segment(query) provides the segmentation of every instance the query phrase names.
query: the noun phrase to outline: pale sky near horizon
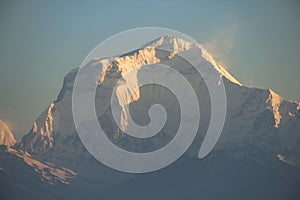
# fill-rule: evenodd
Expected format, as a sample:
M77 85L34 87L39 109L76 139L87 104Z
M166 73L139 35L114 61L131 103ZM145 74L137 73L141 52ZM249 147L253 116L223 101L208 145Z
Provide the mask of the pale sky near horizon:
M30 129L34 121L49 104L56 99L62 84L63 78L70 70L80 65L85 56L100 42L112 35L125 30L138 27L153 26L169 28L185 33L204 45L215 57L227 67L229 72L244 85L262 88L270 88L284 97L293 100L300 101L300 94L299 90L300 82L300 3L296 0L279 1L263 0L236 1L232 0L224 1L217 0L207 1L181 1L177 0L169 1L154 0L148 1L41 1L8 1L0 1L0 118L7 123L19 138Z

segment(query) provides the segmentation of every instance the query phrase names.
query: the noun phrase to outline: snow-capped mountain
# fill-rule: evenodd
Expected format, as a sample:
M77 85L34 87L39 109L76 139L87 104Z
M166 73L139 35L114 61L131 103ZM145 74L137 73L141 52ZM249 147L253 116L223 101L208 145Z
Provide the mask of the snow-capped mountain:
M131 114L142 123L148 120L146 107L153 102L158 102L165 106L167 110L172 113L168 115L170 121L162 131L155 137L143 144L141 149L141 143L123 134L118 133L110 112L110 96L114 85L120 77L124 77L129 70L135 69L139 70L142 65L159 63L172 65L177 70L189 77L200 101L201 116L210 116L210 103L208 92L203 80L210 77L200 77L184 60L180 60L176 55L188 55L203 64L207 64L222 77L227 93L227 117L221 137L214 150L219 149L252 145L267 152L271 157L277 156L293 164L299 164L300 141L299 132L299 117L300 103L286 100L271 90L267 89L250 88L243 86L226 70L212 58L202 46L190 43L181 39L170 36L165 36L149 43L137 50L127 54L107 59L96 59L87 64L93 66L100 66L99 79L93 84L97 84L96 105L97 114L100 122L108 132L108 137L123 148L131 150L144 151L154 145L161 146L173 137L168 133L177 128L176 122L179 112L177 104L172 95L165 91L163 97L155 87L149 87L137 92L129 104L135 105ZM78 146L83 149L79 152L85 152L77 135L73 120L71 107L73 85L78 69L75 69L65 76L63 86L57 98L38 118L34 124L32 129L22 140L25 150L40 159L62 165L66 163L59 157L71 157L76 160L83 155L79 153ZM210 117L202 117L198 134L198 141L203 139ZM193 156L199 147L194 145L190 152ZM137 81L133 84L139 85L138 79L131 77L131 81ZM144 100L142 105L137 103L139 99ZM123 105L121 96L118 104ZM158 139L165 136L164 140Z
M131 83L135 87L140 85L139 72L144 64L165 64L177 70L188 80L196 94L201 112L198 132L194 142L183 157L168 167L153 173L138 175L134 175L118 172L105 166L99 162L86 150L79 137L74 124L72 109L72 94L74 90L74 81L79 69L74 69L65 76L62 88L56 100L50 104L34 123L32 129L23 137L21 142L10 148L0 145L0 177L8 183L0 186L7 191L17 190L20 195L13 198L9 192L4 193L5 199L47 198L52 199L90 199L94 198L113 199L196 199L200 197L208 199L299 199L300 161L300 104L283 98L270 89L250 88L243 85L218 63L213 58L201 45L191 43L179 38L165 36L150 42L135 51L109 58L91 60L85 67L96 69L97 80L85 80L96 86L95 107L98 120L108 138L116 145L129 151L146 152L160 148L172 140L177 129L180 118L180 105L173 93L166 88L155 85L147 85L136 90L131 98L125 98L127 93L117 93L115 101L122 110L124 114L115 122L111 110L111 95L116 84L121 87L124 82L117 82L120 78ZM226 118L222 134L212 152L203 159L198 159L198 152L208 129L211 115L211 100L205 80L212 79L211 74L217 74L223 81L226 90L227 102ZM129 114L137 124L146 125L150 122L148 112L152 104L161 104L167 112L166 124L157 135L141 140L123 133L117 125L117 123L126 128ZM195 68L202 67L209 72L201 76ZM182 56L191 60L196 67L192 67ZM128 78L126 74L131 70L137 72ZM122 107L129 103L130 112ZM11 132L6 133L6 137L13 138ZM161 73L157 75L165 79L166 74ZM16 142L11 138L8 147ZM4 144L7 139L3 139L0 144ZM16 176L21 171L25 174Z
M2 144L11 147L9 146L13 146L16 142L16 141L13 134L10 130L8 126L1 120L0 121L0 145L2 145Z

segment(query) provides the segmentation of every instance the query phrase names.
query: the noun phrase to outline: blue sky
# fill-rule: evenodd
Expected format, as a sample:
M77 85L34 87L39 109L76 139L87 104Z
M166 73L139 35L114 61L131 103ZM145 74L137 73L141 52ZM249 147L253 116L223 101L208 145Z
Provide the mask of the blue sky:
M7 122L14 132L19 136L27 132L36 118L56 97L61 87L64 75L72 69L78 66L87 54L100 42L112 35L125 30L138 27L155 26L175 29L188 35L204 45L239 81L245 85L272 89L286 98L300 101L299 87L300 83L300 22L300 4L297 0L277 1L253 1L216 0L208 1L161 1L157 0L145 1L1 1L0 6L0 100L0 118Z

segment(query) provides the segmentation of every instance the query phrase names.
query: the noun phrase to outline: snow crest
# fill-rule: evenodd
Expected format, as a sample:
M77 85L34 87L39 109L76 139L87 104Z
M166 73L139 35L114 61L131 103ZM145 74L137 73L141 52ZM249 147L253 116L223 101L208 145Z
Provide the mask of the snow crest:
M9 147L14 145L15 143L16 145L16 141L13 134L10 130L8 126L2 121L0 119L0 145L2 144L7 146Z

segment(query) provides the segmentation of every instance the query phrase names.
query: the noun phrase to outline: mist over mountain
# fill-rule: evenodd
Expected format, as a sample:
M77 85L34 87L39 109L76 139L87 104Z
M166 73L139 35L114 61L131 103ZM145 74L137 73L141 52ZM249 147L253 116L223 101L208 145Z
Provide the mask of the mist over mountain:
M135 152L144 152L153 151L160 148L172 140L177 129L180 118L180 106L173 93L165 87L154 85L147 85L136 91L130 102L125 102L121 93L117 98L120 108L126 103L130 105L130 113L124 109L125 114L118 123L126 126L129 114L138 124L145 125L149 122L148 109L154 104L161 104L166 109L168 117L163 129L154 136L146 139L137 139L120 131L112 115L111 108L111 96L114 86L120 78L124 78L127 72L133 69L137 71L136 76L130 79L135 85L139 85L139 71L142 66L148 64L165 64L171 66L185 76L189 81L197 96L201 113L198 132L195 141L182 158L166 168L152 173L139 175L123 173L109 168L99 162L86 150L79 137L75 127L72 112L72 96L74 81L79 69L74 69L66 75L57 99L46 108L34 123L31 130L17 144L8 128L0 121L1 140L0 165L0 175L4 180L1 193L5 199L49 198L64 199L100 198L111 199L213 199L298 199L300 195L298 188L300 181L300 103L287 100L269 89L251 88L243 85L218 63L213 58L203 47L172 36L165 36L146 44L139 49L117 57L91 60L86 67L100 67L97 75L98 79L90 83L98 85L95 97L97 118L111 142L124 149ZM179 55L185 55L199 61L198 65L205 66L212 73L218 73L225 86L227 99L227 108L225 124L220 138L212 152L204 159L198 159L198 152L209 125L211 114L211 100L205 80L210 78L209 74L203 77L184 59ZM24 195L13 196L17 192ZM32 179L29 185L25 184Z

